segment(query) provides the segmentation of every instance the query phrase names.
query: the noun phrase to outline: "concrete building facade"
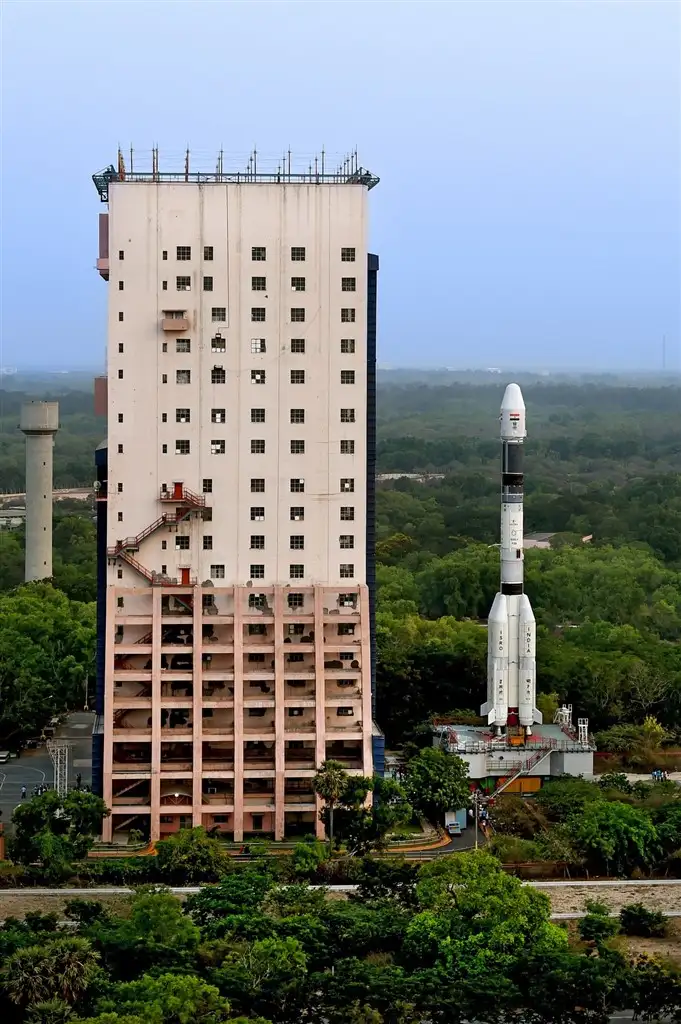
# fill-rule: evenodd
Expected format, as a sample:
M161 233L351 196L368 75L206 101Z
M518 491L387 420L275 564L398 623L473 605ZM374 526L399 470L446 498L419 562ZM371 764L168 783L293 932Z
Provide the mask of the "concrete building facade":
M312 779L320 762L333 757L358 774L372 774L373 481L375 402L376 258L367 253L367 191L377 180L359 169L326 175L171 175L126 173L121 158L99 187L109 212L100 216L99 272L109 282L107 382L97 384L108 415L108 443L98 451L99 609L98 693L101 724L94 750L95 780L112 812L104 839L138 828L153 839L188 826L214 827L237 840L263 832L276 838L320 829Z

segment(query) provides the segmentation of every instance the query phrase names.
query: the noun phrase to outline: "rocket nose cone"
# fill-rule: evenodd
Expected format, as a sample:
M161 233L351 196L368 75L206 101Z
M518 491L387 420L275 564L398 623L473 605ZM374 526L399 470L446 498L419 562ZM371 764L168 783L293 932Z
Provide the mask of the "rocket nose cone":
M507 410L513 410L517 411L524 410L525 406L521 390L518 384L514 383L510 383L506 388L504 394L501 407L502 411Z

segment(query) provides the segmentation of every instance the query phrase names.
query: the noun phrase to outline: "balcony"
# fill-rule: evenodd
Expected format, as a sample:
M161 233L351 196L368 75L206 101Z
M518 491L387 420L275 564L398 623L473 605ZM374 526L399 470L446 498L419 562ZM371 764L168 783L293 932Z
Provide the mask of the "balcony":
M234 686L229 684L227 680L211 680L203 683L202 690L202 697L214 705L222 704L226 705L233 704L234 694Z
M233 736L234 730L234 716L233 711L208 709L203 708L202 730L205 735L226 735Z
M190 322L185 310L164 310L161 324L163 332L187 332L190 328Z
M203 772L220 773L225 773L233 777L234 769L234 747L233 742L221 742L213 740L209 742L204 741L202 749L203 767ZM206 786L209 780L205 780Z

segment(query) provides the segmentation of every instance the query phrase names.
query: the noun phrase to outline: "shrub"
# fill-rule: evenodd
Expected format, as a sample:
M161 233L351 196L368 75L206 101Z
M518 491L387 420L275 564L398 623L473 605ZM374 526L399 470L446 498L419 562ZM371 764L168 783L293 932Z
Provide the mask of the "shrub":
M620 912L620 925L623 932L628 935L647 937L663 937L667 930L667 920L662 912L648 909L641 902L624 906Z
M579 921L578 930L581 938L585 941L593 942L597 945L614 936L619 930L619 923L617 919L610 917L610 910L606 903L588 900L585 905L586 916Z

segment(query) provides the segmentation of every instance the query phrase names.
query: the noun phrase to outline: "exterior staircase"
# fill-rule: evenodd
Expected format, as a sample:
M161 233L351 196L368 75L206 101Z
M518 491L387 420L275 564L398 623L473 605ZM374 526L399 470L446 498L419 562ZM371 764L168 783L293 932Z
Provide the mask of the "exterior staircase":
M164 513L137 535L118 540L116 544L107 548L107 558L121 558L152 585L173 586L185 585L146 568L131 552L138 551L142 542L162 527L173 527L188 518L193 510L205 506L205 497L194 493L183 487L181 493L173 493L161 490L160 501L168 501L180 506L172 513ZM150 639L138 642L150 642Z
M507 777L501 785L495 789L493 796L495 797L503 793L505 789L522 776L527 775L541 762L551 755L553 748L549 747L541 750L520 764L511 776Z

